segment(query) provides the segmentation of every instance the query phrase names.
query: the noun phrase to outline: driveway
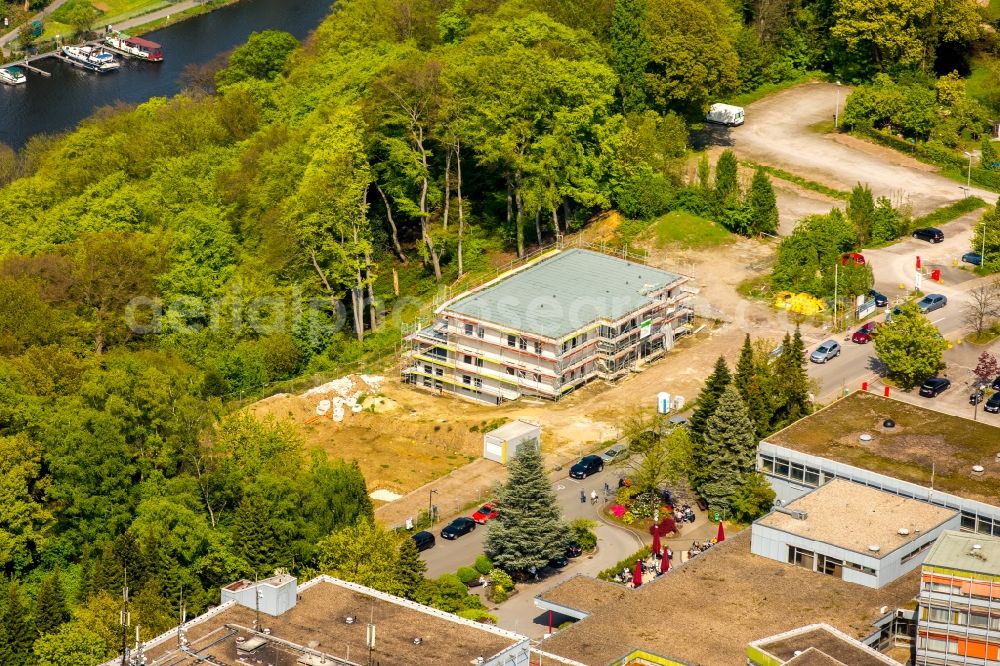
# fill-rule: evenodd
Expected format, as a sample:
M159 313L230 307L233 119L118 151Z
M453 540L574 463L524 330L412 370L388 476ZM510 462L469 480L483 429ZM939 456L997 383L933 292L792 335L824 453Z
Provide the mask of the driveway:
M934 168L894 151L843 135L820 134L809 128L817 123L832 120L838 97L841 114L850 87L821 83L810 83L788 89L753 103L746 108L746 122L743 126L718 132L718 143L731 146L738 156L785 169L800 176L843 190L849 190L859 182L868 184L876 196L888 196L896 202L909 200L917 216L960 199L965 195L958 183L934 173ZM991 203L996 202L997 194L973 188L972 193Z

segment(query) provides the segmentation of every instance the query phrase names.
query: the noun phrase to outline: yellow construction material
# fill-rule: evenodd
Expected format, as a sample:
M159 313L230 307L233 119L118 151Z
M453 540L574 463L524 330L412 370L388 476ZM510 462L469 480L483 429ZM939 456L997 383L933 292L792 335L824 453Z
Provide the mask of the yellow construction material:
M825 310L826 306L825 302L809 294L804 292L797 294L785 291L781 291L775 295L774 304L776 308L783 309L794 313L806 315L811 315Z

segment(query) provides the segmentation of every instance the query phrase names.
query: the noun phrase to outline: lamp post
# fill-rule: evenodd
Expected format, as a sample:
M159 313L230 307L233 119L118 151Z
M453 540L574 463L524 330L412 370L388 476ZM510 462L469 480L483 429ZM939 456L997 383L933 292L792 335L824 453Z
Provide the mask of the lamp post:
M835 107L834 126L836 130L839 125L839 110L840 90L841 82L838 80L836 83L836 98Z
M969 162L968 166L967 175L966 195L968 197L971 190L971 171L972 165L973 153L968 151L963 151L965 155L969 158Z
M430 489L429 494L428 517L432 526L434 523L433 498L434 494L438 492L436 489Z
M985 254L985 250L987 227L987 222L984 217L982 224L983 224L982 235L982 240L980 258L980 266L985 266L986 261Z

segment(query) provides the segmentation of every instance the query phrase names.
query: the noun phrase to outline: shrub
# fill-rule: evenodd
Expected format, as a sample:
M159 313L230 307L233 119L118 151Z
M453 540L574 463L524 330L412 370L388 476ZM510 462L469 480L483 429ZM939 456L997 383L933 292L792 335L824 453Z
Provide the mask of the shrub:
M616 503L623 505L628 506L632 500L640 491L634 486L623 486L617 490L616 497Z
M489 577L493 586L502 586L509 590L513 590L515 586L515 583L509 574L501 569L494 568L490 573Z
M629 511L637 518L651 518L656 510L662 506L661 497L654 492L646 492L635 497Z
M480 577L480 573L475 568L464 566L458 569L456 573L459 579L463 584L468 585L476 580Z
M481 574L485 575L490 573L494 569L492 561L484 554L481 554L476 558L474 568Z
M611 567L598 573L597 578L603 580L610 581L624 569L633 570L637 560L648 558L651 553L651 546L645 546Z
M502 585L492 585L488 591L488 598L495 603L502 603L509 598L508 588Z
M595 521L583 518L572 520L570 524L574 540L578 543L583 550L589 551L594 549L597 543L597 539L595 531L596 525Z
M622 518L622 522L627 525L630 525L635 522L636 516L630 511L626 511Z
M495 625L497 622L497 618L483 609L465 609L458 612L457 615L462 618L478 622Z

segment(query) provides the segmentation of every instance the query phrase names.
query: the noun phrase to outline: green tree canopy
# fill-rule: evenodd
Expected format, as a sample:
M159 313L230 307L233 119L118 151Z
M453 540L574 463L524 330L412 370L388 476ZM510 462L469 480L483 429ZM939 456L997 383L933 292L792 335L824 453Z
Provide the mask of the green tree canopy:
M908 303L901 306L899 314L893 314L891 321L880 326L874 340L875 350L888 375L903 388L910 388L920 383L943 367L942 357L947 343L927 317L920 313L915 304Z
M753 424L737 388L730 383L721 394L715 413L708 419L705 437L705 469L700 475L703 479L696 490L715 509L729 509L734 499L754 472L757 443Z
M246 43L236 48L229 57L228 66L216 74L216 82L220 87L233 84L246 79L273 79L285 70L289 56L300 44L290 33L273 30L266 30L251 34Z

